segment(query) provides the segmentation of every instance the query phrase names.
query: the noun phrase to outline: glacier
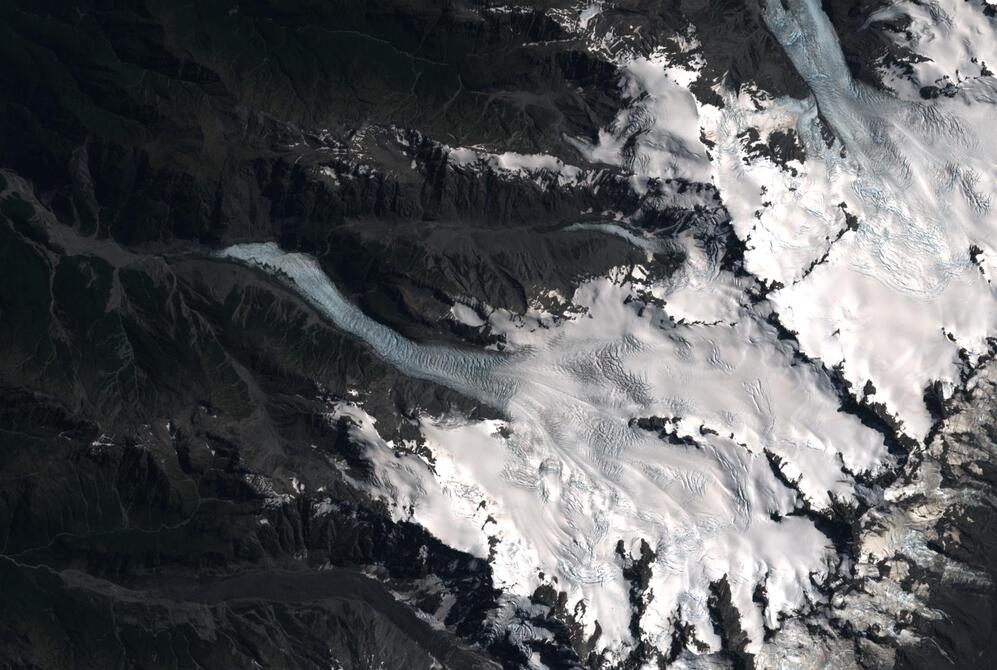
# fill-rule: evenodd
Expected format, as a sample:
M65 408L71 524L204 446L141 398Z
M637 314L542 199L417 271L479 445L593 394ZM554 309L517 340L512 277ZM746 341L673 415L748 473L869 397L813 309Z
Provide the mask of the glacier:
M997 326L992 275L997 222L993 207L997 146L990 128L997 119L997 85L992 77L965 81L957 97L910 101L852 79L833 28L817 2L765 3L763 17L814 95L808 101L774 100L756 112L746 97L729 96L727 110L703 109L706 125L721 147L714 178L727 203L739 237L749 242L745 267L758 277L777 286L770 297L784 324L797 333L803 351L831 366L839 365L856 389L871 382L876 390L873 400L886 406L906 434L919 441L930 431L931 419L922 400L926 386L937 381L950 386L958 381L961 349L974 358L987 350L987 339ZM767 132L792 127L804 143L807 160L783 171L766 159L744 158L735 136L749 126ZM829 147L821 137L820 121L829 125L835 138ZM846 224L846 214L855 218L853 227Z
M663 622L676 615L696 625L699 638L717 643L706 608L710 582L728 574L739 607L760 645L765 626L777 627L779 615L820 596L810 583L810 571L834 571L836 558L830 542L809 520L796 514L800 494L817 510L851 498L851 473L875 471L889 460L881 436L840 411L832 382L818 369L794 360L792 347L780 342L773 327L747 305L729 305L737 320L715 324L678 323L663 309L633 299L636 292L650 288L637 272L583 283L572 300L584 313L556 328L510 333L511 353L471 351L413 343L367 317L343 297L313 259L267 244L231 246L221 256L259 266L290 285L336 326L360 338L402 372L446 385L505 411L504 426L424 419L423 433L438 462L449 463L450 479L434 485L429 469L406 465L427 481L393 489L433 491L444 483L448 491L414 502L414 519L457 547L487 556L488 536L499 539L493 560L498 585L526 597L541 583L540 572L588 606L591 625L598 621L607 647L628 644L630 608L614 548L621 539L628 548L646 539L658 554L651 579L655 597L646 616ZM667 437L638 426L638 419L660 417ZM769 603L763 612L751 599L759 583L767 589ZM452 518L441 517L439 497L451 498ZM663 645L671 630L663 625L649 627ZM780 475L798 481L799 494L780 480ZM480 529L473 543L464 518ZM673 282L664 295L683 288Z
M639 636L654 645L668 645L674 622L688 622L709 650L721 647L707 608L711 582L726 576L752 652L761 651L768 631L827 600L816 584L853 569L806 512L853 504L862 484L897 466L881 435L841 410L842 392L827 370L834 369L897 420L898 432L922 441L933 423L922 399L926 385L941 381L951 390L959 381L964 360L981 356L997 326L992 275L997 222L992 211L997 91L992 77L966 81L957 97L920 101L857 83L849 71L833 28L816 0L764 2L762 17L813 94L809 99L765 99L747 90L723 92L723 109L698 100L687 90L697 70L670 65L666 54L624 57L622 86L633 103L594 144L577 144L591 159L633 170L635 188L646 188L649 179L680 177L716 184L745 249L746 278L722 269L691 234L671 241L687 258L673 276L652 280L640 265L588 279L569 298L571 313L541 328L495 309L485 323L470 307L454 308L463 320L505 336L504 352L415 343L368 317L339 292L315 259L268 243L232 245L218 256L259 267L303 297L334 326L360 339L402 373L440 384L501 410L504 419L475 422L452 416L421 416L420 430L435 459L432 467L412 454L395 455L360 404L343 401L330 410L333 417L349 416L377 472L376 482L356 482L385 498L398 517L416 521L455 547L491 560L497 585L519 603L542 584L552 584L586 606L581 616L589 631L601 629L600 647L621 655L634 644L628 586L621 574L617 542L635 556L643 540L656 552ZM794 129L807 154L787 169L764 157L746 156L741 134ZM550 157L503 154L494 159L458 148L451 159L462 166L491 161L512 174L546 168L575 178L575 170ZM621 237L653 253L658 243L617 223L575 224ZM625 135L637 126L645 131L624 157ZM787 340L772 321L782 323L796 340ZM761 301L748 294L760 284L766 289Z

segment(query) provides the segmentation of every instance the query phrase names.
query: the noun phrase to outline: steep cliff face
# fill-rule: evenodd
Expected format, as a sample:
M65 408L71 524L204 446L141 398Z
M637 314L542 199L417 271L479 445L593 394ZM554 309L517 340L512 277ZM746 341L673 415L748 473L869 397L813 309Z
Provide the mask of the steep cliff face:
M970 2L473 2L0 2L0 593L0 667L294 667L306 668L983 667L993 658L994 287L997 80L993 6Z

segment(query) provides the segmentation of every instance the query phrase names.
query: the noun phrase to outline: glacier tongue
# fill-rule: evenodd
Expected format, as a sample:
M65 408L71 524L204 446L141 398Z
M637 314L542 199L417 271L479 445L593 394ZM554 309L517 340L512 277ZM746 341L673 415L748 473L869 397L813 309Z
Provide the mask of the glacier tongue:
M357 307L348 301L324 273L316 260L306 255L285 253L274 243L258 243L232 246L221 252L219 256L248 263L274 273L291 288L304 297L330 319L336 327L365 342L383 359L408 375L445 385L467 395L500 408L506 405L515 380L487 373L502 361L496 354L482 351L457 350L443 347L417 345L385 326L369 318Z
M997 88L992 77L967 83L957 98L941 98L930 103L903 101L852 79L830 22L815 0L765 3L764 19L813 93L816 108L838 139L831 147L821 147L810 127L817 121L813 114L799 114L800 137L811 138L803 171L804 188L780 193L789 201L806 199L806 205L790 209L794 217L779 218L778 211L762 212L758 226L771 246L754 250L747 267L760 276L787 285L771 296L785 324L797 332L803 350L831 365L842 363L846 377L860 389L869 380L877 389L874 399L903 421L906 433L918 439L926 434L932 422L921 400L926 386L933 381L957 381L959 348L978 354L986 350L985 339L997 326L994 290L986 275L992 272L997 225L992 203L997 171L992 157L997 151L991 124L997 120ZM829 249L826 260L804 275L800 266L780 271L778 258L786 247L798 247L793 230L828 230L828 223L840 219L842 205L858 219L857 229L845 232ZM810 238L809 260L816 260L824 252L830 232ZM978 249L980 268L971 256Z
M795 361L792 350L753 308L736 302L733 290L717 311L733 321L679 324L663 309L634 298L643 291L680 295L687 280L649 286L638 272L589 281L577 290L572 302L584 313L557 328L515 333L519 348L512 354L467 351L417 344L370 320L341 296L313 259L266 244L232 246L221 255L254 264L278 276L308 300L336 326L366 341L374 351L406 373L441 383L504 409L509 419L502 431L490 423L471 424L423 419L423 434L442 467L439 482L394 486L393 490L422 491L425 501L415 504L415 519L455 546L481 554L490 534L499 539L492 562L499 586L526 597L539 585L542 571L574 600L585 599L589 625L598 620L603 632L601 643L613 648L630 643L630 607L615 548L621 539L628 548L645 538L657 554L650 583L655 596L645 615L645 634L664 644L677 617L696 625L698 639L716 642L706 607L710 582L727 575L754 645L762 643L763 625L778 626L778 616L821 597L811 586L810 574L833 572L834 553L828 539L806 518L794 515L802 498L814 510L851 499L853 483L847 472L878 470L887 457L880 437L840 411L832 382L815 367ZM477 514L481 536L469 542L464 520ZM759 584L767 588L768 606L763 612L751 598ZM714 269L715 282L734 282L730 274ZM441 515L440 496L449 501L452 519ZM407 476L432 476L412 464ZM798 491L786 487L779 478L795 481Z
M997 97L992 77L967 82L956 97L913 103L853 81L832 26L815 0L766 1L763 18L812 92L811 100L751 98L750 92L724 92L724 109L693 101L684 91L696 74L669 67L664 57L634 58L623 79L633 106L594 144L579 147L606 163L631 166L637 184L678 175L715 181L727 204L736 234L746 243L744 267L772 288L766 301L753 305L741 280L716 266L691 235L680 238L688 260L671 278L650 283L638 267L583 283L571 298L575 315L551 327L533 329L495 312L488 326L507 335L511 353L416 344L370 319L341 295L314 259L267 244L236 245L220 255L259 266L295 290L337 327L362 340L404 374L434 381L503 410L507 421L470 422L450 417L421 417L422 434L436 458L435 472L410 455L393 458L360 407L343 403L334 412L353 417L381 481L371 493L396 497L395 514L416 520L451 545L491 559L498 587L522 599L553 579L573 603L585 600L584 623L601 626L600 646L619 651L632 644L629 595L616 548L619 540L631 555L645 539L656 553L639 634L651 644L667 646L675 620L692 623L697 640L719 647L707 607L711 583L726 575L751 651L759 650L767 629L824 598L812 584L842 569L830 541L800 509L823 510L855 499L857 473L878 473L893 464L880 436L840 410L838 392L822 366L840 365L846 379L899 419L906 434L921 439L932 425L921 396L929 382L958 380L960 349L979 355L997 325L992 277L997 226L992 210L997 145L990 131ZM764 157L747 157L741 136L747 128L761 134L793 129L806 152L787 169ZM768 323L775 316L796 334L806 359ZM623 156L622 132L633 125L643 130L629 157ZM681 102L682 114L669 117L664 107ZM767 593L764 607L753 597L760 586Z

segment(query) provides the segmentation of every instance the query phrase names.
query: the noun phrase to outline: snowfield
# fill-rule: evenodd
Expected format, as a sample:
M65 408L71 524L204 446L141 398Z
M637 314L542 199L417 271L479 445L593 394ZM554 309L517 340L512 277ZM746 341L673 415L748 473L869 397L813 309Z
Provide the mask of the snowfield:
M588 624L601 626L603 643L613 648L632 643L628 630L631 609L615 548L620 539L632 551L645 539L657 553L651 584L655 595L644 624L649 634L671 635L664 622L675 615L695 625L699 639L719 645L706 609L710 582L727 575L754 642L761 643L764 626L778 627L778 617L820 597L810 582L810 573L835 570L831 543L807 518L793 515L800 495L816 510L852 497L852 473L878 470L889 460L881 436L839 410L837 393L825 373L794 358L793 351L752 307L720 304L719 316L736 315L733 321L677 323L666 310L633 298L640 291L681 294L681 282L653 287L627 273L582 284L572 301L582 312L556 328L519 329L508 333L514 354L472 352L418 345L369 320L343 299L313 259L265 244L233 246L223 254L275 272L306 298L335 325L362 338L404 373L442 383L504 410L508 423L424 419L423 434L437 461L437 477L414 455L395 459L361 408L344 406L335 411L356 417L359 441L367 444L384 491L400 516L415 519L452 546L487 557L489 536L498 539L493 560L498 585L526 598L546 578L587 604ZM769 605L762 611L751 599L758 586L766 588ZM659 418L653 429L640 427L637 420ZM774 470L797 485L787 487Z
M361 406L343 401L332 410L332 418L349 417L375 468L376 480L355 483L387 501L397 517L417 521L450 545L491 560L498 586L522 602L542 583L568 592L570 609L583 600L586 630L602 629L599 645L621 655L632 645L630 587L623 577L617 544L636 557L643 539L655 553L640 636L654 644L668 645L674 620L693 624L696 639L715 650L721 645L707 611L710 583L726 576L752 652L761 651L766 630L826 599L814 584L849 569L808 513L855 503L858 476L877 475L895 466L881 435L841 409L843 392L827 372L837 366L856 398L881 405L897 420L898 432L920 442L933 425L922 395L933 381L954 389L964 364L983 353L997 329L993 276L997 219L994 209L997 81L976 71L953 96L924 101L899 86L897 95L871 89L851 78L832 26L816 0L765 3L764 20L813 94L808 100L754 98L749 90L725 94L723 110L696 100L688 89L697 71L671 67L666 56L640 57L621 65L625 95L633 102L593 144L578 144L590 160L631 168L641 189L649 179L677 177L716 184L744 248L747 279L723 270L692 235L676 239L688 259L672 277L651 281L639 265L585 281L569 299L570 315L544 324L494 310L487 322L467 306L454 307L460 321L505 336L506 351L458 349L414 343L367 317L340 294L314 259L267 244L236 245L220 256L260 267L290 286L337 327L357 337L405 374L439 383L502 410L506 420L473 422L457 417L422 417L421 431L436 460L432 467L412 454L397 456ZM915 77L953 77L972 43L993 50L993 30L970 24L962 2L940 9L950 20L931 30L922 5L899 4L870 21L912 10L920 30L914 47L933 60L916 68ZM493 164L512 173L546 169L574 179L578 171L549 156L488 155L457 148L450 159L460 165ZM793 130L806 156L787 165L747 153L741 137L749 128L764 141L773 131ZM596 225L653 253L655 242L614 223ZM645 127L624 158L626 132ZM750 285L768 287L765 300L748 299ZM583 7L582 29L599 12ZM796 336L780 337L774 318ZM834 134L829 143L821 130L821 118ZM866 544L879 553L889 538ZM961 38L943 49L945 35Z

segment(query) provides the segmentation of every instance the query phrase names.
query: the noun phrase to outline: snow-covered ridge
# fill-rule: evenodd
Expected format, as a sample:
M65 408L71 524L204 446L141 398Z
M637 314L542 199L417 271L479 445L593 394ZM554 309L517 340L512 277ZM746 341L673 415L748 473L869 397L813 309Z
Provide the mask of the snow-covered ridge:
M927 102L902 100L852 80L833 29L818 3L808 1L768 3L763 17L814 94L810 100L773 99L743 86L737 94L716 86L724 107L697 100L686 87L697 80L697 61L682 57L683 66L670 63L668 52L621 63L621 85L635 103L621 112L615 125L600 132L600 159L627 165L638 178L659 178L666 170L716 184L729 211L736 234L746 243L745 268L769 286L780 288L770 295L784 325L797 333L804 352L830 366L840 366L855 388L875 387L874 402L881 403L902 422L904 432L917 439L926 435L931 420L921 400L926 386L936 380L951 384L958 379L961 348L974 356L985 350L985 340L997 327L992 278L997 222L993 196L997 181L997 143L991 130L997 119L997 82L984 66L984 56L997 41L992 22L974 20L981 10L971 3L931 5L939 24L916 44L930 63L945 63L941 34L959 35L953 49L976 49L974 76L963 76L957 94ZM752 134L764 144L777 133L793 138L800 154L786 163L752 152L748 138ZM629 155L621 146L636 131ZM658 138L685 138L681 147ZM900 3L891 12L911 9Z
M525 597L538 586L540 573L555 577L574 602L584 598L590 627L597 619L603 631L602 644L619 649L631 644L627 592L614 549L620 539L629 548L646 539L658 552L651 581L655 597L646 615L644 634L663 643L671 631L666 622L677 617L695 624L699 638L718 645L705 605L710 582L727 574L755 645L761 643L763 626L778 627L778 617L821 597L811 586L810 574L832 571L834 554L827 538L804 517L791 516L803 499L816 510L852 496L851 472L880 469L887 457L879 436L838 410L834 386L816 368L794 363L793 352L761 317L721 292L715 304L729 321L678 325L665 310L633 298L651 290L664 296L681 295L687 280L652 287L633 281L594 280L581 286L571 300L582 311L557 328L533 331L515 356L461 351L416 344L373 322L343 299L312 259L266 244L233 246L221 255L259 266L289 284L338 327L360 338L404 373L435 381L501 406L510 419L502 426L424 418L422 432L437 461L438 479L416 462L404 467L404 479L384 489L413 502L414 518L452 545L482 555L491 535L498 539L492 560L499 586ZM768 606L762 609L751 598L760 583L768 592ZM368 431L366 441L375 450L385 448ZM467 523L485 510L491 523ZM389 483L401 473L387 470L379 474ZM779 477L797 482L798 491L784 486Z
M919 90L923 87L932 87L947 96L955 89L982 77L992 77L997 67L997 42L994 31L994 21L984 14L989 0L933 0L929 2L898 0L873 12L867 20L867 25L904 18L909 19L909 24L904 32L890 31L893 41L919 55L917 61L907 64L912 72L895 73L886 80L900 97L916 100L922 97Z
M908 14L913 20L908 37L895 36L922 59L913 74L919 85L957 83L953 91L927 102L913 91L898 86L898 97L852 79L833 28L817 1L798 0L784 4L766 2L763 18L814 95L808 100L774 99L743 86L736 94L717 85L723 108L697 99L689 89L699 76L695 34L676 36L682 51L673 58L674 44L646 56L617 51L626 106L594 145L577 144L588 158L632 170L636 189L648 180L675 177L716 184L729 211L736 233L746 243L745 268L769 286L783 287L770 295L784 325L797 333L804 352L830 367L839 366L855 389L876 388L871 401L884 405L913 439L926 436L931 420L921 400L926 386L937 380L950 385L958 379L961 349L973 357L985 350L986 337L997 331L993 277L996 232L997 144L992 128L997 120L996 31L979 2L895 3L869 16L870 24ZM802 156L785 163L751 153L746 138L752 132L763 144L775 133L792 133ZM588 35L588 21L600 7L580 4L588 19L564 17L563 24ZM602 53L604 44L593 36L592 50Z
M389 500L396 515L420 522L451 545L491 560L499 587L524 598L544 579L587 603L585 624L602 628L600 644L621 654L634 643L628 625L632 613L615 546L620 539L632 555L645 539L656 552L649 589L653 596L640 623L640 637L666 647L674 620L691 622L697 639L719 648L706 608L710 582L726 575L752 651L762 651L765 628L787 627L783 642L807 638L791 617L824 600L812 583L852 568L839 565L830 542L799 509L824 510L857 497L855 475L892 466L880 436L838 410L838 392L820 366L839 366L848 381L901 420L902 431L921 439L932 424L922 398L925 386L939 379L953 387L961 371L960 348L973 360L997 326L993 292L995 145L992 133L997 95L993 77L980 72L964 79L955 95L925 102L870 89L851 79L832 27L815 0L766 3L764 19L814 94L804 101L725 92L723 109L698 101L687 89L697 75L693 69L673 67L664 54L621 62L623 86L630 104L594 145L578 144L589 160L630 169L638 192L653 179L712 180L724 197L737 236L745 243L744 268L772 290L760 305L746 299L747 281L722 271L692 236L679 240L689 260L672 278L650 283L636 267L584 283L570 298L571 314L537 327L497 311L486 319L468 307L455 307L454 319L506 334L512 353L465 351L413 343L369 319L340 295L314 260L270 245L240 245L222 255L261 267L290 285L336 326L361 339L404 374L431 380L498 407L508 420L473 423L454 417L422 417L422 434L436 458L435 473L414 455L393 456L360 405L342 403L332 413L355 420L354 440L366 445L378 479L356 483ZM587 174L550 157L452 149L451 164L568 185ZM876 591L849 600L856 621L879 621L912 594ZM800 155L784 163L748 150L746 131L763 141L791 130ZM896 550L898 536L889 525L883 535L863 537L860 555L871 563ZM614 224L592 224L653 252L657 243ZM795 333L808 362L768 324L773 315ZM948 7L948 34L984 30L960 24L963 9ZM577 23L583 29L599 12L594 4ZM906 494L901 488L875 493L889 500ZM923 549L909 528L903 546ZM784 663L767 649L763 664ZM752 597L759 586L767 593L764 605Z
M447 159L450 164L460 167L489 168L498 172L530 178L543 174L556 175L560 184L572 183L592 174L572 165L566 164L560 159L546 154L523 154L512 152L497 154L488 152L482 149L465 147L452 148L444 146L444 150L448 152Z
M997 180L997 146L991 128L997 117L997 81L990 77L967 83L959 97L911 104L852 80L829 21L814 0L797 0L785 11L779 3L766 3L763 17L812 91L820 113L837 138L833 146L824 148L817 142L814 113L805 109L796 118L810 159L804 167L802 181L787 199L800 203L781 219L777 208L756 227L781 232L767 238L773 246L754 249L747 266L758 275L787 285L772 296L785 324L798 332L803 350L830 365L842 364L847 378L860 389L868 380L877 388L876 399L898 415L911 437L925 436L931 423L921 397L930 381L957 381L959 348L978 353L985 350L985 338L997 329L996 293L970 256L974 246L992 260L997 232L997 214L992 207ZM784 240L799 239L797 229L811 227L811 256L814 261L827 252L827 258L804 277L798 270L778 266ZM857 229L845 232L826 252L827 241L812 233L822 229L831 237L845 207L857 220Z
M647 179L684 179L696 182L709 182L711 175L706 148L701 141L695 97L687 89L689 81L687 70L669 66L669 61L663 54L641 57L620 65L623 73L620 84L624 97L632 103L620 111L611 127L599 131L598 142L594 145L575 139L575 146L592 162L626 166L638 179L637 185L646 184ZM634 143L627 147L628 140Z

